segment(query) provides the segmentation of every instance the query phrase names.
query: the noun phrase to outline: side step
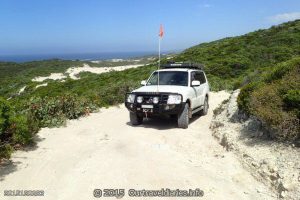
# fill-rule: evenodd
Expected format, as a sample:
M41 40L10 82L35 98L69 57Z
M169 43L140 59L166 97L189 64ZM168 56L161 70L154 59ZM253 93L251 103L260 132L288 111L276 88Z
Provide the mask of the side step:
M199 107L198 107L193 110L192 109L192 114L194 114L198 112L203 109L203 105Z

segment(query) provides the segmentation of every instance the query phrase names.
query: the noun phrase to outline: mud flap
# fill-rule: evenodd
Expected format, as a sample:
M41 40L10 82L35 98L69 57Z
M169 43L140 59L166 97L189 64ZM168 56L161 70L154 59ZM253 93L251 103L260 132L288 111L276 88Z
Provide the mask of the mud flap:
M189 106L188 113L189 118L192 118L192 110Z

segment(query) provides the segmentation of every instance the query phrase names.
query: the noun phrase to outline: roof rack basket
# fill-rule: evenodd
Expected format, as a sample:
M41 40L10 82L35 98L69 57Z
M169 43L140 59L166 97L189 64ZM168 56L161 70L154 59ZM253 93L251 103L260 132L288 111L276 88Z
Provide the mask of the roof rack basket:
M183 68L194 69L198 69L203 70L204 66L204 65L196 63L188 62L169 62L165 64L163 64L161 65L161 69L178 68Z

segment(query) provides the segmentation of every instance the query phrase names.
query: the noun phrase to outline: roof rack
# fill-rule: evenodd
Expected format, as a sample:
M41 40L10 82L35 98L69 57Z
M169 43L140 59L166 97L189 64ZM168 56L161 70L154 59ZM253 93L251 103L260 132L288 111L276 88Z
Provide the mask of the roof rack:
M196 63L188 62L169 62L165 64L162 64L161 67L162 69L177 68L183 68L194 69L198 69L203 70L204 66L204 65Z

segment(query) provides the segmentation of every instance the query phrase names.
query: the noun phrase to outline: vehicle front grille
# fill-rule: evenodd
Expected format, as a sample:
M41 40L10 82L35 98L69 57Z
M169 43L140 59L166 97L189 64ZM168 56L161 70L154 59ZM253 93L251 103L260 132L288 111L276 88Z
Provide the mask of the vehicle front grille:
M161 97L162 101L161 99L162 103L167 103L168 97L168 95L162 95L162 99Z
M167 94L163 94L157 95L157 92L155 95L151 95L150 93L150 96L147 92L147 94L137 94L137 97L142 96L143 98L143 102L141 103L148 104L152 104L153 102L153 98L155 97L159 97L159 103L167 103L168 97L168 95Z
M152 104L153 102L153 96L143 96L143 103Z

